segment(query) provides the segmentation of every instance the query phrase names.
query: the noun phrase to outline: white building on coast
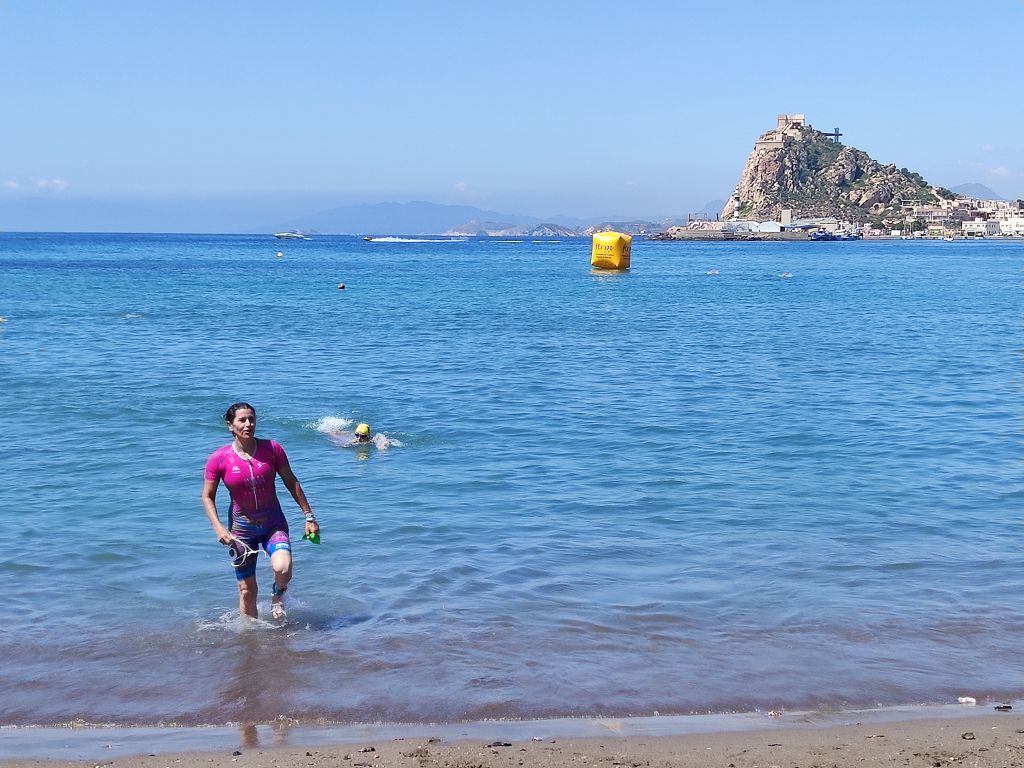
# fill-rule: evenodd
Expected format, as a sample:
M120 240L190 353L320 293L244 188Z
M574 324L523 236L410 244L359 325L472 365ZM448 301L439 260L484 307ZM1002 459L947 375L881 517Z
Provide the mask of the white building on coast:
M989 237L999 235L1001 231L1000 222L995 220L989 220L977 218L972 221L962 221L962 231L965 237Z
M1000 232L1003 236L1020 237L1024 237L1024 217L1015 217L1011 218L999 219L998 222L1000 228Z

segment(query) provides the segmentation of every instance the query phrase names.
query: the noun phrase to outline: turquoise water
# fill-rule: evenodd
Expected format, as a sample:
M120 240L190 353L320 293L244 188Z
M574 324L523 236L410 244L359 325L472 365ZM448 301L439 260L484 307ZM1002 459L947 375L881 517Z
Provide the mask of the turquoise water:
M844 708L1019 696L1024 691L1021 526L1021 245L1014 242L636 243L629 274L592 274L588 241L373 243L343 236L280 244L266 236L0 235L0 345L4 615L0 637L0 723L216 724L290 717L302 722L455 721L467 719ZM322 545L298 542L289 616L284 626L238 621L232 571L202 512L199 497L205 458L228 438L220 416L238 398L257 405L260 435L282 442L324 528ZM327 432L361 420L400 443L388 451L339 449ZM301 516L280 487L294 528Z

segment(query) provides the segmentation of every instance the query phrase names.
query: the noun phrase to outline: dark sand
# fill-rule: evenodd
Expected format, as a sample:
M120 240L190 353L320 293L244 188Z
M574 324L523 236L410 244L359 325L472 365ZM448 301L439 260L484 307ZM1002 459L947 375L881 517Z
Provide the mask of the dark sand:
M942 719L863 723L828 727L804 726L734 732L669 736L608 735L577 738L551 738L489 742L481 739L453 742L431 737L371 738L361 743L320 746L259 747L70 761L15 759L0 760L0 768L24 768L28 766L114 766L118 768L174 768L180 766L231 768L551 768L562 765L583 768L863 768L867 766L905 766L927 768L966 766L973 768L1024 766L1024 719L1017 711Z

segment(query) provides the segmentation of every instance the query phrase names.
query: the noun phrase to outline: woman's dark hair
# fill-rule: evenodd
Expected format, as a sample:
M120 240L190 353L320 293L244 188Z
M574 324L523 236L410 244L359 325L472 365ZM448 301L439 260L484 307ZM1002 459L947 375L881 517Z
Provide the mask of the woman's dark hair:
M238 410L244 409L248 409L252 411L255 419L256 413L256 409L248 403L244 402L236 402L229 407L226 412L224 418L229 425L233 420Z

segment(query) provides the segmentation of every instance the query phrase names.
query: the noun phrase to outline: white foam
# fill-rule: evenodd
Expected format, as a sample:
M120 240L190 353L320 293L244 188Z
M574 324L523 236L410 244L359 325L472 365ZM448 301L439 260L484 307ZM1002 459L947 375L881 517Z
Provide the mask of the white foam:
M370 238L369 242L407 243L438 243L465 242L469 239L465 237L441 239L443 238L407 238L388 236L383 237L376 237Z
M236 633L271 630L279 630L283 625L279 622L272 622L259 618L242 617L236 610L229 610L213 619L200 617L196 618L196 626L198 632L217 631L224 631ZM269 600L265 606L260 605L260 613L269 616L270 610Z
M316 421L308 423L306 426L311 429L328 434L343 432L353 424L353 420L351 419L339 416L325 416Z

